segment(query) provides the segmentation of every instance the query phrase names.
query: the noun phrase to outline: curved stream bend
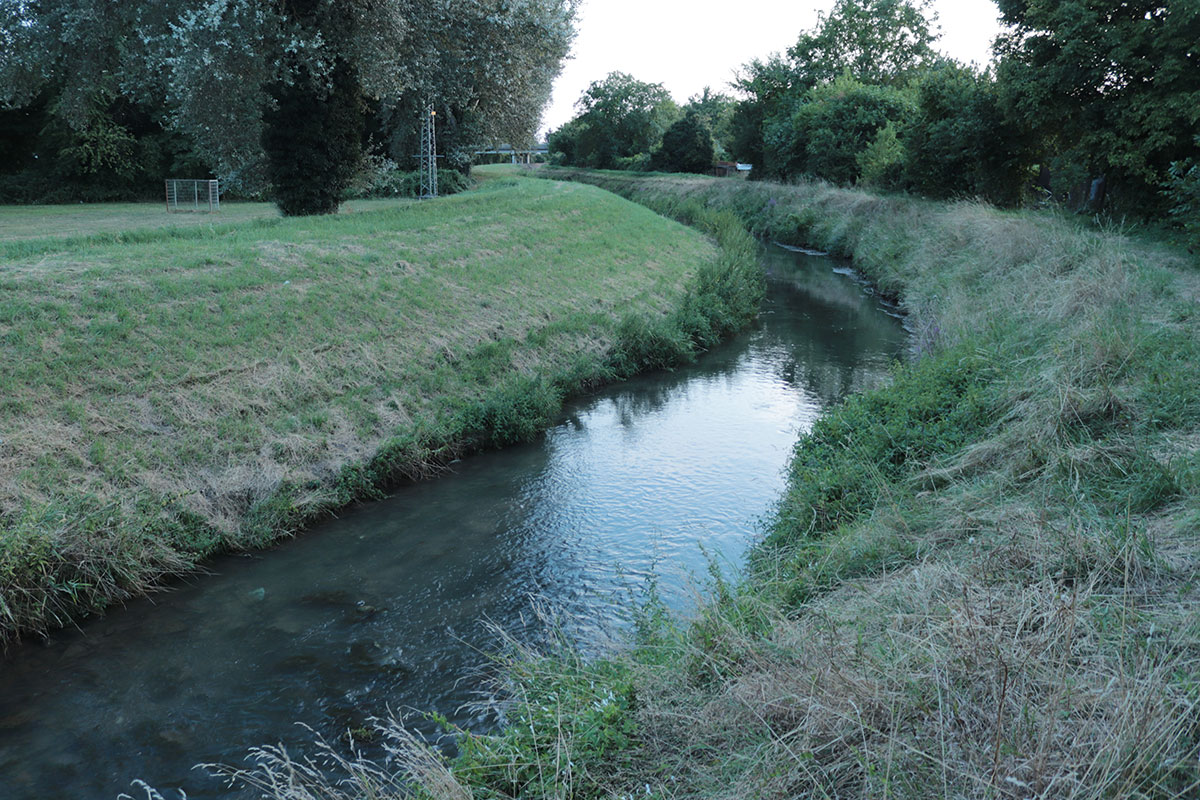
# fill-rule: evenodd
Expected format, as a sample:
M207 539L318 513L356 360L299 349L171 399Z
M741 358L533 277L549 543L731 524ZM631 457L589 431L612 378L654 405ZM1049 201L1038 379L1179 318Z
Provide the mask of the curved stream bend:
M197 761L238 763L251 744L283 742L295 753L310 736L293 724L301 719L331 738L387 707L440 710L462 725L486 726L460 709L477 685L458 679L477 671L490 640L482 619L519 631L528 621L531 596L542 597L563 614L571 633L592 642L628 612L628 593L656 572L661 593L677 608L687 602L688 575L705 572L704 549L723 563L737 563L784 485L783 471L792 445L826 405L879 381L907 344L900 322L829 260L769 247L763 255L770 279L764 311L756 328L677 371L646 376L577 402L539 442L464 459L449 476L402 488L387 500L356 508L267 554L217 561L211 575L40 642L13 649L0 666L0 782L5 800L40 800L47 797L112 799L138 777L163 790L183 786L192 800L222 795L218 781L190 769Z

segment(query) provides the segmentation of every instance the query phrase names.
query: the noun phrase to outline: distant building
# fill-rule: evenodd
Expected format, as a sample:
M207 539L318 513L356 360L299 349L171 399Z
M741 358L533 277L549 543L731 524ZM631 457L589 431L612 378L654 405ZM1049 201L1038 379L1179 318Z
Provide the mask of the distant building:
M747 177L751 169L751 165L747 164L729 161L719 161L714 163L712 174L718 177Z

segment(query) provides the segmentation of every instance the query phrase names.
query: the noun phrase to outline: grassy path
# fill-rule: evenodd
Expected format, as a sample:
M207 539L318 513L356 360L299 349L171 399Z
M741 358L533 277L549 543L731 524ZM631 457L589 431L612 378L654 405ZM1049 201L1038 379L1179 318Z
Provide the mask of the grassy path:
M721 252L700 234L592 187L498 178L477 191L428 203L373 204L328 218L260 220L260 208L236 222L191 229L138 223L138 212L125 207L80 210L76 229L60 221L71 213L52 209L28 237L0 242L0 364L0 635L54 623L148 588L164 573L181 571L217 550L262 546L333 508L374 493L387 481L423 475L464 448L495 445L535 435L569 392L689 353L712 318L677 319L679 308L696 306L697 280L723 263ZM51 228L92 233L61 240ZM0 212L8 226L28 210Z

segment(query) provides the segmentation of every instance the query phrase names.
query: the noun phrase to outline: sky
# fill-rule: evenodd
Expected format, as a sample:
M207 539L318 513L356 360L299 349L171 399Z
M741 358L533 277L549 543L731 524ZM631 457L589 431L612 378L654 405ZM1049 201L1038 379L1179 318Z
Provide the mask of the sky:
M589 84L616 70L623 71L644 82L662 83L680 104L707 86L726 93L737 68L755 58L784 50L796 41L800 32L816 25L818 12L829 12L835 0L743 0L733 3L704 0L584 0L577 23L578 35L570 58L555 83L551 101L543 116L542 132L558 127L576 114L575 103ZM963 62L989 63L991 42L999 31L998 10L993 0L933 0L943 38L935 46L942 52Z

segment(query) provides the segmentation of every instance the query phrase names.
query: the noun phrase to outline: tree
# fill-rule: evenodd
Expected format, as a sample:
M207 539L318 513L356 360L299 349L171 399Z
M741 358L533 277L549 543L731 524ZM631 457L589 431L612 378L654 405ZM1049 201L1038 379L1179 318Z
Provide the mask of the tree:
M813 90L847 76L861 85L903 86L938 57L932 46L938 37L926 15L930 0L838 0L828 15L821 14L814 30L802 33L785 57L777 55L747 64L733 85L743 94L732 123L735 156L756 166L752 176L783 178L805 168L796 161L796 149L786 150L795 139L792 118Z
M779 145L793 154L793 165L803 165L797 172L839 183L849 184L857 182L860 176L860 155L874 144L880 132L891 123L904 123L912 111L912 101L908 94L893 87L865 85L846 75L832 83L811 89L805 102L800 103L791 121L792 141Z
M1168 171L1168 176L1162 192L1170 205L1168 213L1171 217L1184 231L1192 248L1200 248L1200 134L1194 140L1197 157L1183 161L1172 162Z
M626 165L638 156L647 156L660 142L664 132L678 116L678 108L663 85L642 82L625 73L613 71L605 79L592 83L576 104L580 112L571 125L562 128L554 139L553 148L572 157L566 163L588 167L609 169ZM573 138L569 144L565 141L568 134Z
M768 127L775 126L788 117L796 99L794 70L780 55L774 54L765 60L755 59L743 67L732 85L744 96L735 109L731 121L732 150L736 159L752 164L751 178L786 177L787 171L779 162L776 151L766 145Z
M357 170L361 145L363 118L360 88L351 68L343 62L335 69L329 89L313 81L304 68L297 69L290 82L276 84L273 104L264 115L263 145L268 159L268 176L276 203L285 216L335 213Z
M691 97L681 110L685 114L695 112L711 133L715 156L723 160L729 158L732 147L732 122L737 103L733 98L725 94L714 92L707 85L701 93Z
M947 61L927 71L916 83L916 110L902 132L905 155L904 172L908 185L925 195L944 197L965 194L985 197L996 203L1013 204L1019 201L1032 161L1022 129L1003 114L995 81L990 75Z
M846 72L863 84L901 84L939 58L931 46L939 36L930 26L927 13L931 0L837 0L829 15L821 14L815 30L801 34L796 44L787 51L795 73L794 84L808 88L834 81Z
M189 137L198 153L227 184L247 192L263 188L268 173L263 137L268 120L295 119L291 113L275 114L277 102L299 103L299 93L322 99L351 78L376 109L398 111L436 103L449 135L489 133L514 139L531 135L571 42L576 0L295 0L149 0L137 3L114 3L109 0L4 0L0 7L0 105L20 107L47 91L56 93L55 112L72 127L81 125L93 87L106 86L124 97L156 110L165 125ZM349 157L349 150L334 148L329 157ZM410 128L417 117L413 113L401 127Z
M707 173L712 167L714 152L712 136L707 126L697 111L691 110L681 119L672 124L663 135L661 148L655 152L651 165L653 169L672 172Z
M1033 133L1046 161L1056 166L1055 183L1060 192L1074 183L1103 176L1126 205L1152 209L1161 202L1156 190L1166 177L1171 162L1181 160L1196 152L1192 139L1200 120L1200 3L1159 0L997 0L1008 30L997 40L998 76L1006 112Z

